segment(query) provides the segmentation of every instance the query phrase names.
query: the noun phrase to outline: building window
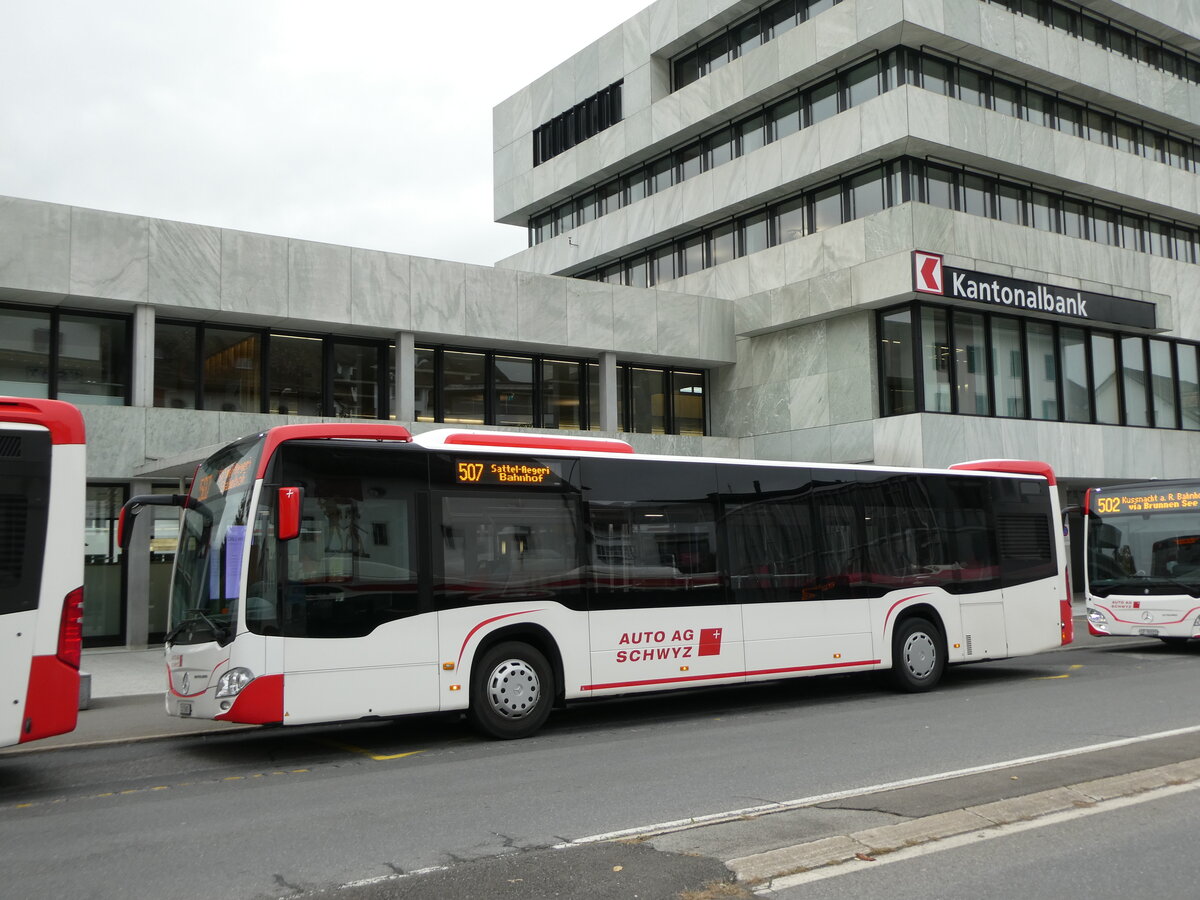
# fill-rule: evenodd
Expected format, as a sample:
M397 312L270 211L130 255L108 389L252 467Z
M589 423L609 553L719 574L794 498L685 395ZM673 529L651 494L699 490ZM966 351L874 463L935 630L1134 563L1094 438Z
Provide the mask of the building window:
M622 91L623 81L618 81L588 98L536 129L533 134L533 164L537 166L619 122L622 117Z
M123 644L126 636L125 574L124 554L117 540L117 525L121 508L127 497L124 485L87 485L85 508L84 589L87 598L83 618L83 639L86 646L105 646Z
M654 164L615 177L552 210L543 210L529 218L529 241L531 246L707 170L813 125L906 83L1083 139L1192 172L1197 171L1200 147L1189 139L1118 115L1113 111L1064 101L1047 89L1002 80L959 60L904 48L894 48L800 90L792 90L750 115L721 125ZM932 184L928 203L1016 222L1020 211L1012 196L996 195L999 210L990 209L992 182L975 183L968 177L948 175L952 185ZM1061 221L1057 208L1037 211L1036 220L1018 222L1052 230L1070 229L1072 234L1115 245L1116 210L1087 210L1097 216L1089 222L1068 217L1079 211L1070 207ZM1159 251L1123 242L1119 245L1196 261L1195 249L1190 243Z
M389 392L394 386L394 375L388 361L393 354L387 342L289 334L160 321L155 324L154 406L165 408L183 408L295 415L377 419L386 417L393 406Z
M1200 430L1200 345L1188 342L1113 333L1044 320L975 312L922 302L880 312L876 318L881 416L898 415L919 411L1173 429ZM921 347L915 371L912 349Z
M0 307L0 392L16 396L59 399L79 405L126 405L130 402L131 366L131 320L127 317L10 307Z

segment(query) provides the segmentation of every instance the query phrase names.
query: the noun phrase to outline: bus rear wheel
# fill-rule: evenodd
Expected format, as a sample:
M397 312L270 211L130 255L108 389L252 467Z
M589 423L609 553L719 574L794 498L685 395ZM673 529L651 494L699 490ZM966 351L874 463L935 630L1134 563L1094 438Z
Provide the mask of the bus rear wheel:
M492 647L476 660L473 670L469 717L473 725L484 735L501 739L518 739L530 736L539 730L549 715L555 694L553 672L544 655L534 647L520 642L505 642Z
M893 687L904 692L922 692L932 690L941 679L945 666L945 654L943 637L938 627L924 618L914 617L902 621L896 628L893 638L893 654L890 678Z

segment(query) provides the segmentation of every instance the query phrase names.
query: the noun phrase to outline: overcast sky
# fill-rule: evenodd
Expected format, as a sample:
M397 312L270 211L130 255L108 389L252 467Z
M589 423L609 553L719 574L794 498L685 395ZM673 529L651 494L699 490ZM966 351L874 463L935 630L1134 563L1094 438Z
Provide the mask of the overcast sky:
M650 0L455 0L324 0L0 0L0 195L4 195L487 265L527 246L524 229L492 223L491 110L496 104L649 4Z

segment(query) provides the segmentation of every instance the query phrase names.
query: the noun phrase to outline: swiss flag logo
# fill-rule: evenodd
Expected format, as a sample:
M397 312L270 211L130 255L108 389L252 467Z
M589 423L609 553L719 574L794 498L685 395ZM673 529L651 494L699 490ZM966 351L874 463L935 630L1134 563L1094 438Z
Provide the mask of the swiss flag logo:
M913 264L914 286L916 291L926 293L944 295L943 278L943 255L920 251L913 251Z
M721 650L722 632L722 628L711 628L707 629L701 629L697 656L709 656L720 655Z

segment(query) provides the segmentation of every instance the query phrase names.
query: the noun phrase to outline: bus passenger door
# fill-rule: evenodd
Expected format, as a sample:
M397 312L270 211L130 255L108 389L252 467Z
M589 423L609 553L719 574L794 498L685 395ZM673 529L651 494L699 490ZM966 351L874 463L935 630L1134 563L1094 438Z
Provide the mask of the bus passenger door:
M741 682L745 679L741 616L737 606L730 604L717 541L715 468L712 464L643 460L585 460L583 464L589 553L587 573L592 680L579 688L584 695L659 690L674 686Z
M352 448L295 444L281 449L280 482L303 489L301 529L299 536L280 545L277 631L282 638L286 724L434 711L438 701L437 626L419 579L424 529L417 508L426 484L424 456L393 447Z

